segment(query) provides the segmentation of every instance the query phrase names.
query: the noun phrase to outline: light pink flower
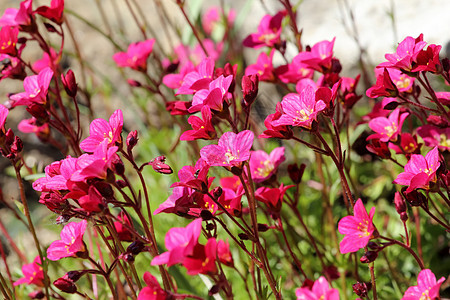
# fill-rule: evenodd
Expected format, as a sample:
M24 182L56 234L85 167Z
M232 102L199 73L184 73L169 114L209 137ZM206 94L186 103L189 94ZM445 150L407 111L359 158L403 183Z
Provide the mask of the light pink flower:
M155 39L150 39L144 41L133 43L128 46L127 52L120 52L113 55L113 59L119 67L129 67L136 70L145 71L147 68L147 60L153 49L153 46L155 42Z
M420 188L425 189L429 189L429 182L436 182L436 172L440 165L439 158L439 154L438 147L434 147L425 157L419 154L412 154L410 159L405 166L405 172L399 174L393 182L394 183L402 185L407 185L409 186L406 191L408 193L416 189Z
M202 21L202 25L205 32L210 36L217 24L221 22L222 18L223 15L224 19L226 16L226 22L229 28L231 28L234 22L236 15L236 14L235 10L231 9L230 10L227 16L224 13L220 7L211 7L203 14Z
M225 77L222 75L216 79L210 82L208 89L202 89L196 92L194 96L192 102L192 106L187 110L191 113L193 113L201 110L203 106L208 106L212 110L218 111L222 111L224 98L226 97L229 88L233 79L232 75Z
M39 256L36 256L32 263L23 265L22 268L23 277L14 282L14 286L16 286L22 284L28 284L26 285L34 284L38 286L44 286L44 276L43 269L41 266L41 261Z
M25 92L20 93L9 96L12 101L12 105L13 107L21 105L29 105L30 103L45 104L48 90L54 72L48 67L41 71L38 75L32 75L25 78L23 84Z
M109 119L109 122L101 118L93 120L90 125L90 135L80 143L80 148L87 152L94 152L97 147L106 139L108 147L113 146L117 143L115 142L121 143L121 135L123 124L123 116L122 111L119 109L113 113Z
M83 236L85 232L87 225L87 221L83 219L80 223L72 222L68 223L62 230L60 236L61 236L61 240L54 241L47 250L47 258L53 261L55 261L65 257L75 256L79 252L84 252L85 248L83 240Z
M322 275L318 280L315 281L311 289L305 287L296 289L297 300L338 300L340 299L339 295L339 291L337 289L331 288L328 282Z
M207 145L200 150L200 156L205 162L211 166L240 166L242 162L247 161L250 157L250 150L252 146L254 137L253 131L246 130L237 134L230 132L225 132L219 140L218 145Z
M213 59L208 57L201 61L201 62L195 69L195 70L190 72L183 78L182 83L178 90L176 94L193 94L198 91L204 89L208 89L209 85L212 80L213 76L215 63Z
M345 235L344 239L340 242L340 252L344 254L346 253L358 251L360 248L364 248L372 237L373 232L375 231L375 227L372 222L374 215L375 211L375 207L371 208L369 215L368 215L366 210L361 200L362 199L358 199L354 206L354 216L347 216L341 219L338 224L338 230L340 233Z
M439 291L441 284L445 281L445 277L441 277L437 282L435 276L430 269L424 269L419 273L417 281L418 285L409 287L406 291L402 299L400 300L431 300L435 299L439 297Z
M388 118L383 117L379 117L372 119L369 123L369 127L377 133L371 135L366 139L370 139L377 138L382 142L395 141L397 140L397 136L401 133L401 129L404 121L409 114L407 112L400 114L400 110L401 109L397 108L390 114Z
M170 229L167 233L165 237L165 245L168 251L161 254L153 258L151 265L159 265L166 264L170 266L180 263L183 263L186 257L192 255L194 251L194 247L198 244L198 239L201 233L202 224L202 220L200 218L193 221L185 227L175 227Z
M326 108L325 102L321 100L316 101L316 96L314 90L311 86L307 86L300 94L300 95L292 93L285 95L281 103L284 114L277 120L271 123L276 126L285 125L300 126L311 130L312 122L317 120L317 116L320 112Z
M281 42L280 37L282 29L282 20L286 15L286 11L281 11L273 16L269 15L265 15L258 26L258 31L249 35L244 39L243 44L244 46L254 48L259 48L264 46L273 47Z
M271 177L276 171L278 167L285 159L284 153L286 149L283 147L277 147L269 155L265 152L261 150L253 151L250 159L249 164L252 178L256 183L262 182Z

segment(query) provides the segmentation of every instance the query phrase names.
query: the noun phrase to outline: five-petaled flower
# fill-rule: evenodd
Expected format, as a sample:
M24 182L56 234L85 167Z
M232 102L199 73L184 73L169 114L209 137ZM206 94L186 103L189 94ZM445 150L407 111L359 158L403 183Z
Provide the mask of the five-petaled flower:
M48 90L54 72L48 67L40 71L38 75L32 75L25 78L23 84L25 92L20 93L9 96L11 98L13 107L21 105L28 105L32 103L45 104Z
M377 133L371 135L366 139L370 139L377 138L383 142L388 142L389 140L396 141L398 134L400 134L403 123L409 114L410 113L404 113L400 114L400 109L397 108L390 114L388 118L384 117L377 117L373 119L369 122L369 127Z
M375 230L375 226L374 226L372 221L374 216L375 211L375 207L372 207L368 215L367 212L361 200L362 199L358 199L354 206L354 216L347 216L341 219L338 224L338 230L340 233L345 235L344 239L340 242L340 252L344 254L346 253L358 251L360 248L364 248L372 237Z
M43 269L41 265L41 261L39 256L36 256L32 263L23 265L22 268L23 277L14 282L14 286L16 286L22 284L34 284L38 286L44 286L44 276Z
M273 16L269 15L265 15L262 19L258 27L258 32L251 34L244 39L243 44L244 46L253 48L257 48L265 46L273 47L281 42L280 37L282 29L282 20L286 15L286 11L281 11Z
M144 41L133 43L128 46L127 52L120 52L113 55L113 59L119 67L129 67L136 70L141 71L147 71L147 60L153 49L153 44L155 43L155 39L150 39Z
M47 250L47 259L54 261L67 257L76 256L81 252L86 252L85 246L83 240L83 236L85 232L87 225L87 221L83 219L80 223L72 222L68 223L62 230L60 234L61 240L54 241Z
M406 291L402 299L400 300L431 300L435 299L439 297L439 291L441 284L445 281L445 276L436 281L436 277L430 269L424 269L419 273L417 281L419 285L409 287Z
M414 190L419 188L428 189L430 188L429 184L436 181L436 172L440 165L439 158L439 153L437 145L424 157L419 154L413 154L408 162L405 166L405 172L400 173L397 177L393 182L394 183L402 185L407 185L409 186L406 191L408 193Z

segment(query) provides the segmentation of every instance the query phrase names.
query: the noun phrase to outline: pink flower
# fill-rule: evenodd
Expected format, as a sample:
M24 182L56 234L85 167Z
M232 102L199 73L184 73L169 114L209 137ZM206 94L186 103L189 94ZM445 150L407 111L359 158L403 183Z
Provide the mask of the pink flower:
M309 69L309 65L301 61L302 57L301 53L293 57L291 64L281 66L276 69L276 72L281 81L285 83L296 83L300 80L304 78L312 78L314 71Z
M32 0L25 0L20 3L20 9L12 8L7 8L4 13L0 19L0 27L7 26L31 25L33 16L32 15Z
M274 114L268 115L264 121L264 124L267 129L258 137L261 138L271 138L290 139L293 135L293 131L289 126L285 125L279 125L275 123L285 114L282 108L282 105L279 101L276 105L276 109Z
M122 111L119 109L113 113L109 119L109 122L103 119L96 119L91 122L90 127L90 135L80 143L80 148L87 152L94 152L97 147L106 139L108 147L113 146L117 143L121 143L121 135L123 124L123 118Z
M28 105L32 103L45 104L48 90L54 72L48 67L41 71L38 75L34 75L26 77L23 84L25 92L20 93L10 96L10 98L12 101L12 105L13 107L21 105Z
M155 277L148 272L145 272L143 276L144 281L147 285L146 287L142 288L138 296L138 300L166 300L169 295L168 294L168 293L163 290Z
M5 131L5 127L6 119L9 113L9 111L4 105L0 104L0 132Z
M220 7L210 7L204 15L203 13L202 21L202 25L205 32L210 36L213 31L213 30L222 19L226 17L226 24L227 24L229 28L231 28L236 16L236 12L232 9L231 8L229 12L227 17Z
M441 128L431 125L425 125L418 128L417 131L418 135L424 140L426 146L433 147L437 146L443 150L450 150L450 127Z
M135 70L142 71L146 71L147 67L147 60L153 49L153 44L154 46L155 39L150 39L144 41L133 43L128 46L127 52L120 52L113 55L113 59L119 67L129 67Z
M61 25L63 21L64 0L52 0L51 3L50 7L46 6L41 6L36 9L36 13L46 18L51 20L59 25Z
M375 227L372 222L374 215L375 211L375 207L372 207L369 216L366 210L361 200L362 199L358 199L354 206L354 216L347 216L341 219L338 224L338 230L340 233L345 235L344 239L340 242L340 252L343 254L351 252L357 252L360 248L364 248L372 237L372 235L375 231Z
M325 40L317 43L311 47L311 51L302 52L297 55L297 59L302 63L307 65L310 69L320 71L318 72L323 72L326 70L331 69L332 66L333 50L335 38L331 42Z
M208 274L214 274L217 270L216 266L217 246L217 242L215 238L209 238L206 245L196 244L192 253L192 254L185 258L183 262L183 266L187 269L187 275Z
M198 244L198 239L201 233L202 224L202 220L200 218L193 221L185 227L175 227L170 229L167 233L165 237L165 246L169 251L161 254L153 258L151 265L159 265L166 264L170 266L183 262L187 256L192 255L194 251L194 247Z
M289 94L284 97L281 103L284 114L277 120L272 123L276 126L285 125L300 126L311 130L312 122L317 120L317 116L320 112L326 108L326 103L322 100L316 101L316 96L314 90L311 86L307 86L300 94L300 95L292 93Z
M258 57L256 63L248 66L245 70L245 76L257 74L259 76L259 80L268 82L275 81L274 68L272 62L275 51L276 50L272 49L269 56L264 52L261 52Z
M402 299L400 300L425 300L429 299L430 300L435 299L439 297L439 291L441 284L445 281L445 277L441 277L437 282L435 276L430 269L423 269L419 274L417 279L418 285L409 287L406 291Z
M208 106L204 106L201 110L202 118L195 116L190 116L188 119L188 123L192 126L193 130L187 130L180 136L180 140L192 141L198 139L204 139L208 140L216 138L216 132L214 127L211 122L212 118L211 111Z
M396 86L399 92L410 92L412 91L413 83L415 79L414 77L411 77L405 74L401 71L397 69L391 68L387 69L386 70L388 71L390 78L392 81ZM383 76L384 69L379 68L375 68L375 74L378 79L378 76Z
M33 70L38 73L47 67L50 67L55 66L58 64L60 57L53 48L50 48L50 55L46 52L44 52L41 59L35 61L32 66Z
M253 180L258 183L270 178L276 171L279 165L285 160L284 151L285 151L284 147L277 147L269 155L265 152L261 150L253 151L249 162L251 175Z
M182 83L178 90L176 94L193 94L198 91L204 89L208 89L213 77L215 63L213 59L209 57L207 57L196 67L194 71L189 72L183 79Z
M282 20L286 15L286 11L281 11L273 16L269 15L265 15L262 19L258 27L258 31L249 35L244 39L243 44L244 46L254 48L259 48L264 46L273 47L281 42L280 37L282 29Z
M381 64L377 67L385 67L401 69L408 71L412 70L412 64L421 50L426 46L426 42L423 41L423 34L420 34L418 38L414 39L415 38L409 36L405 38L402 42L400 42L397 48L396 53L390 54L386 54L385 57L388 61Z
M397 108L390 114L388 118L383 117L379 117L372 119L369 123L369 127L377 133L371 135L366 139L370 139L377 138L382 142L395 141L397 140L397 136L401 133L401 129L404 121L410 113L404 113L400 114L400 109Z
M385 97L395 97L398 95L398 91L397 87L393 82L387 69L385 67L384 70L382 74L377 75L377 77L375 85L371 87L366 91L366 95L371 98L375 98L384 96Z
M205 162L211 166L240 166L242 162L247 161L250 157L250 150L252 146L254 137L253 131L246 130L237 134L230 132L225 132L219 140L218 145L207 145L200 150L200 156Z
M26 285L34 284L38 286L44 286L44 276L43 269L41 266L41 261L39 256L36 256L32 263L23 265L22 268L23 277L14 282L14 286L16 286L22 284L28 284Z
M61 240L54 241L47 250L47 258L53 261L55 261L65 257L73 256L77 257L77 252L82 252L86 251L83 240L83 236L85 232L87 225L87 221L83 219L80 223L71 222L64 226L60 234Z
M282 183L279 188L272 188L262 187L258 188L255 192L255 198L259 201L265 203L272 212L276 212L278 213L281 209L281 208L283 201L284 195L288 189L295 186L296 185L292 185L284 186Z
M23 120L18 124L18 128L21 132L28 133L34 133L39 137L43 139L47 138L48 137L50 133L50 129L48 123L42 124L42 125L37 122L36 118L32 117L31 119L27 119Z
M331 288L328 282L322 275L319 279L315 281L311 289L305 287L296 289L297 300L338 300L340 299L339 295L339 291L337 289Z
M7 78L23 80L26 76L23 63L17 58L9 55L7 54L0 54L0 61L2 61L3 65L3 66L0 71L0 81Z
M192 63L193 62L188 61L187 63L182 66L179 73L177 74L169 74L164 76L163 79L163 83L170 88L175 89L177 89L181 87L183 83L185 76L191 72L195 71L195 69Z
M413 154L408 162L405 166L405 172L399 174L393 182L394 183L402 185L407 185L409 186L406 191L408 193L416 189L420 188L425 189L429 189L429 182L436 182L436 172L440 165L439 158L439 154L438 147L434 147L425 157L419 154Z
M233 76L231 75L225 77L222 75L209 83L209 87L206 89L202 89L196 92L193 98L192 105L188 110L191 113L193 113L201 110L203 106L208 106L212 110L218 111L222 111L223 107L223 102L228 92L228 90L233 80Z
M14 56L17 54L16 45L18 38L18 34L19 30L17 27L3 26L0 31L0 53L7 54Z
M421 50L418 54L415 61L416 65L412 71L412 72L425 71L436 73L439 73L442 67L442 65L439 57L439 53L442 47L443 46L433 44L428 45L426 50Z

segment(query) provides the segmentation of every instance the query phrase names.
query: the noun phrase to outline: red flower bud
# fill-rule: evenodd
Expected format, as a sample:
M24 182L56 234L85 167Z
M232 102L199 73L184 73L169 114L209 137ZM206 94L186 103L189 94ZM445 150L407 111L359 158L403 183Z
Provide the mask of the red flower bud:
M296 164L289 164L287 168L290 179L296 184L298 184L301 182L304 171L306 167L306 165L305 164L301 164L300 167Z
M173 171L169 165L165 164L165 156L159 156L157 157L148 163L149 164L151 165L156 172L163 174L172 174L173 172Z
M406 210L406 206L405 202L403 198L399 192L397 192L395 193L394 202L396 211L400 214L405 212Z
M74 294L77 290L77 288L71 279L59 278L53 282L54 286L66 293Z
M368 293L368 287L366 283L362 282L358 282L355 284L353 284L353 290L358 296L363 298L367 297Z
M71 97L75 97L77 93L77 85L76 81L75 76L72 70L68 70L65 76L62 73L61 76L62 82L65 90L67 94Z
M242 85L242 89L244 100L245 106L249 106L253 103L257 96L258 92L259 77L256 73L255 75L243 76L241 84Z
M378 252L374 251L368 251L360 258L360 262L363 263L369 263L375 261L378 255Z
M138 133L135 129L135 131L131 131L128 135L126 139L127 149L127 150L130 154L131 151L136 145L138 141Z

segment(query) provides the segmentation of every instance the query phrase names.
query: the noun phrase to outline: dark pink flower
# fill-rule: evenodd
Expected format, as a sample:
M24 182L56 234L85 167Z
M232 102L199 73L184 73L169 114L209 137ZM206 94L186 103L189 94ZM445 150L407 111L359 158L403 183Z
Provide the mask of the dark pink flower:
M32 21L34 18L32 15L32 0L25 0L20 3L20 9L12 8L7 8L4 13L0 19L0 27L7 26L18 26L22 25L24 26L31 25Z
M300 80L306 78L311 78L315 72L313 70L309 69L309 65L301 61L303 55L299 54L292 59L292 61L290 64L281 66L276 69L276 73L281 81L285 83L296 83Z
M230 250L230 246L228 242L228 239L227 241L219 240L217 243L217 250L218 258L222 264L224 264L228 266L233 266L233 259Z
M22 268L23 277L14 282L14 286L16 286L22 284L28 284L26 285L34 284L38 286L44 286L44 276L43 269L41 266L41 261L39 256L36 256L32 263L23 265Z
M253 180L258 183L270 178L277 170L278 167L285 159L284 153L285 151L284 147L277 147L269 155L265 152L261 150L252 151L251 157L249 163L251 175Z
M205 162L211 166L240 166L242 162L247 161L250 157L250 150L252 146L254 137L253 131L246 130L237 134L230 132L225 132L219 140L218 145L207 145L200 150L200 156Z
M375 227L372 222L374 215L375 211L375 207L372 207L368 215L367 212L361 200L362 199L358 199L354 206L354 216L347 216L341 219L338 224L338 232L345 235L344 239L340 243L340 252L343 254L351 252L357 252L360 248L364 248L372 237L372 235L375 231Z
M50 128L48 124L49 123L41 124L43 125L38 124L36 118L32 117L31 119L27 119L23 120L18 124L18 128L21 132L28 133L34 133L39 137L44 140L49 136L50 132Z
M290 139L293 135L293 131L289 126L285 125L279 125L275 123L284 115L283 107L282 109L282 105L279 101L276 105L276 109L275 113L267 116L264 122L265 127L267 128L258 138L271 138Z
M196 92L194 96L192 102L192 106L187 110L191 113L193 113L201 110L203 106L208 106L212 110L218 111L222 111L223 107L223 103L228 93L228 90L233 80L233 76L231 75L225 77L222 75L214 80L210 82L207 89L202 89Z
M406 291L402 299L400 300L430 300L434 299L439 298L439 291L441 284L445 281L445 277L441 277L437 282L435 276L430 269L425 269L419 272L417 281L418 285L409 287Z
M193 62L188 61L187 63L182 66L179 73L177 74L169 74L164 76L163 79L163 83L170 88L175 89L177 89L181 87L183 83L185 76L191 72L195 71L195 69L192 63Z
M315 281L311 289L304 287L296 289L297 300L340 300L338 289L330 288L328 281L322 276L317 280Z
M437 146L443 150L450 150L450 127L441 128L431 125L425 125L418 128L417 131L418 135L424 140L426 146L433 147Z
M144 41L133 43L128 46L127 52L120 52L113 55L113 59L119 67L129 67L136 70L141 71L146 71L147 67L147 60L153 49L153 46L155 42L155 39L150 39Z
M86 251L83 240L83 236L85 232L87 225L87 221L83 219L80 223L71 222L64 226L60 234L61 240L54 241L47 250L47 258L53 261L59 260L59 259L72 256L76 256L78 252L82 252Z
M183 263L186 257L192 255L195 247L198 243L198 239L201 233L202 223L202 219L196 219L189 224L185 227L175 227L170 229L167 233L165 237L165 245L168 251L161 254L153 258L151 265L159 265L166 264L170 266L180 263Z
M183 262L183 266L187 269L187 275L208 274L214 274L217 270L216 266L217 246L217 242L215 238L211 238L207 241L206 245L196 244L193 250L192 254L185 258Z
M274 188L262 187L258 188L255 192L255 198L259 201L265 203L272 212L280 212L283 201L284 195L288 189L295 186L296 185L292 185L284 186L282 183L279 188Z
M109 119L109 122L101 118L93 120L90 125L90 135L80 143L80 148L87 152L94 152L97 147L106 139L108 147L113 146L117 143L121 143L121 135L123 124L123 118L122 111L119 109L113 113Z
M211 122L212 117L210 108L208 106L204 106L201 110L202 118L195 116L191 116L188 118L188 122L192 127L194 129L185 131L180 137L180 140L185 140L190 141L198 139L204 139L208 140L216 138L216 132L214 127Z
M439 56L440 51L443 46L433 44L428 45L426 50L421 50L418 54L415 61L415 67L410 71L415 72L422 71L426 71L434 73L439 73L442 69L442 65Z
M398 95L398 91L397 87L393 82L387 69L385 67L383 73L378 75L376 80L376 84L368 89L366 92L366 95L371 98L375 98L383 96L386 97L395 97Z
M9 96L12 101L12 105L13 107L21 105L28 105L32 103L45 104L48 90L52 77L54 73L51 69L47 67L41 71L38 75L32 75L25 78L23 84L25 92L20 93Z
M63 21L64 0L52 0L50 6L51 7L45 6L41 6L37 8L35 12L40 15L46 18L51 20L59 25L61 25Z
M314 90L311 86L307 86L300 94L300 95L292 93L285 95L281 103L284 114L277 120L273 121L273 125L277 126L282 125L286 125L299 126L303 127L307 129L311 129L312 123L313 121L317 120L317 115L326 108L325 102L321 100L316 101L316 96Z
M419 154L413 154L408 162L405 166L405 172L399 174L393 182L394 183L402 185L407 185L408 187L406 191L408 193L418 188L429 189L429 184L436 181L436 172L440 165L439 158L439 154L438 147L434 147L431 151L427 153L425 157Z
M34 71L39 73L40 72L47 67L57 66L58 63L60 58L56 52L53 48L50 48L50 55L46 52L44 52L41 59L37 60L33 63L32 67Z
M26 78L26 74L24 69L24 65L18 58L11 56L7 54L0 54L0 61L3 65L1 69L0 70L0 81L7 78L16 79L22 79Z
M148 272L145 272L143 276L144 281L147 285L146 287L142 288L143 289L139 292L138 299L139 300L166 300L169 296L167 292L163 290L155 277Z
M6 119L9 113L9 111L4 105L0 104L0 132L5 132L5 127Z
M133 236L129 229L127 228L131 228L133 227L131 222L127 215L122 210L117 217L118 221L116 221L113 223L118 235L118 236L121 241L125 241L129 242L133 241Z
M254 48L259 48L264 46L273 47L281 42L280 37L282 30L282 20L286 15L286 11L281 11L273 16L269 15L265 15L258 26L257 32L251 34L244 39L243 44L244 46Z
M7 54L11 54L9 55L14 56L17 54L16 45L18 38L18 34L19 30L17 27L3 26L0 31L0 53Z
M248 66L245 70L245 74L246 76L253 75L257 74L259 76L259 80L264 81L271 82L275 81L274 68L272 62L275 51L276 50L272 49L269 56L264 52L261 52L258 57L256 63Z
M377 138L382 142L395 141L397 140L397 136L401 133L401 129L404 121L410 113L404 113L400 114L400 109L397 108L390 114L388 118L383 117L379 117L372 119L369 123L369 127L377 133L371 135L366 139L370 139Z
M423 145L417 143L417 137L415 134L414 136L407 132L405 133L400 134L400 143L397 142L396 144L392 143L389 143L389 148L394 150L397 154L403 154L409 159L411 154L416 154L420 153L420 147Z
M409 36L405 38L402 42L400 42L397 48L396 53L390 54L386 54L385 57L388 61L381 64L377 67L385 67L401 69L408 71L411 71L413 62L416 58L420 51L426 46L426 42L423 41L423 34L420 34L418 38L414 39L415 38Z
M306 65L311 69L321 72L331 69L332 66L333 50L335 38L330 42L325 40L317 43L311 47L311 51L300 52L297 56L298 61Z
M390 68L385 70L388 70L389 76L392 81L396 86L399 92L411 92L415 78L407 75L398 69ZM384 69L380 68L375 68L375 74L378 79L378 76L383 76Z

